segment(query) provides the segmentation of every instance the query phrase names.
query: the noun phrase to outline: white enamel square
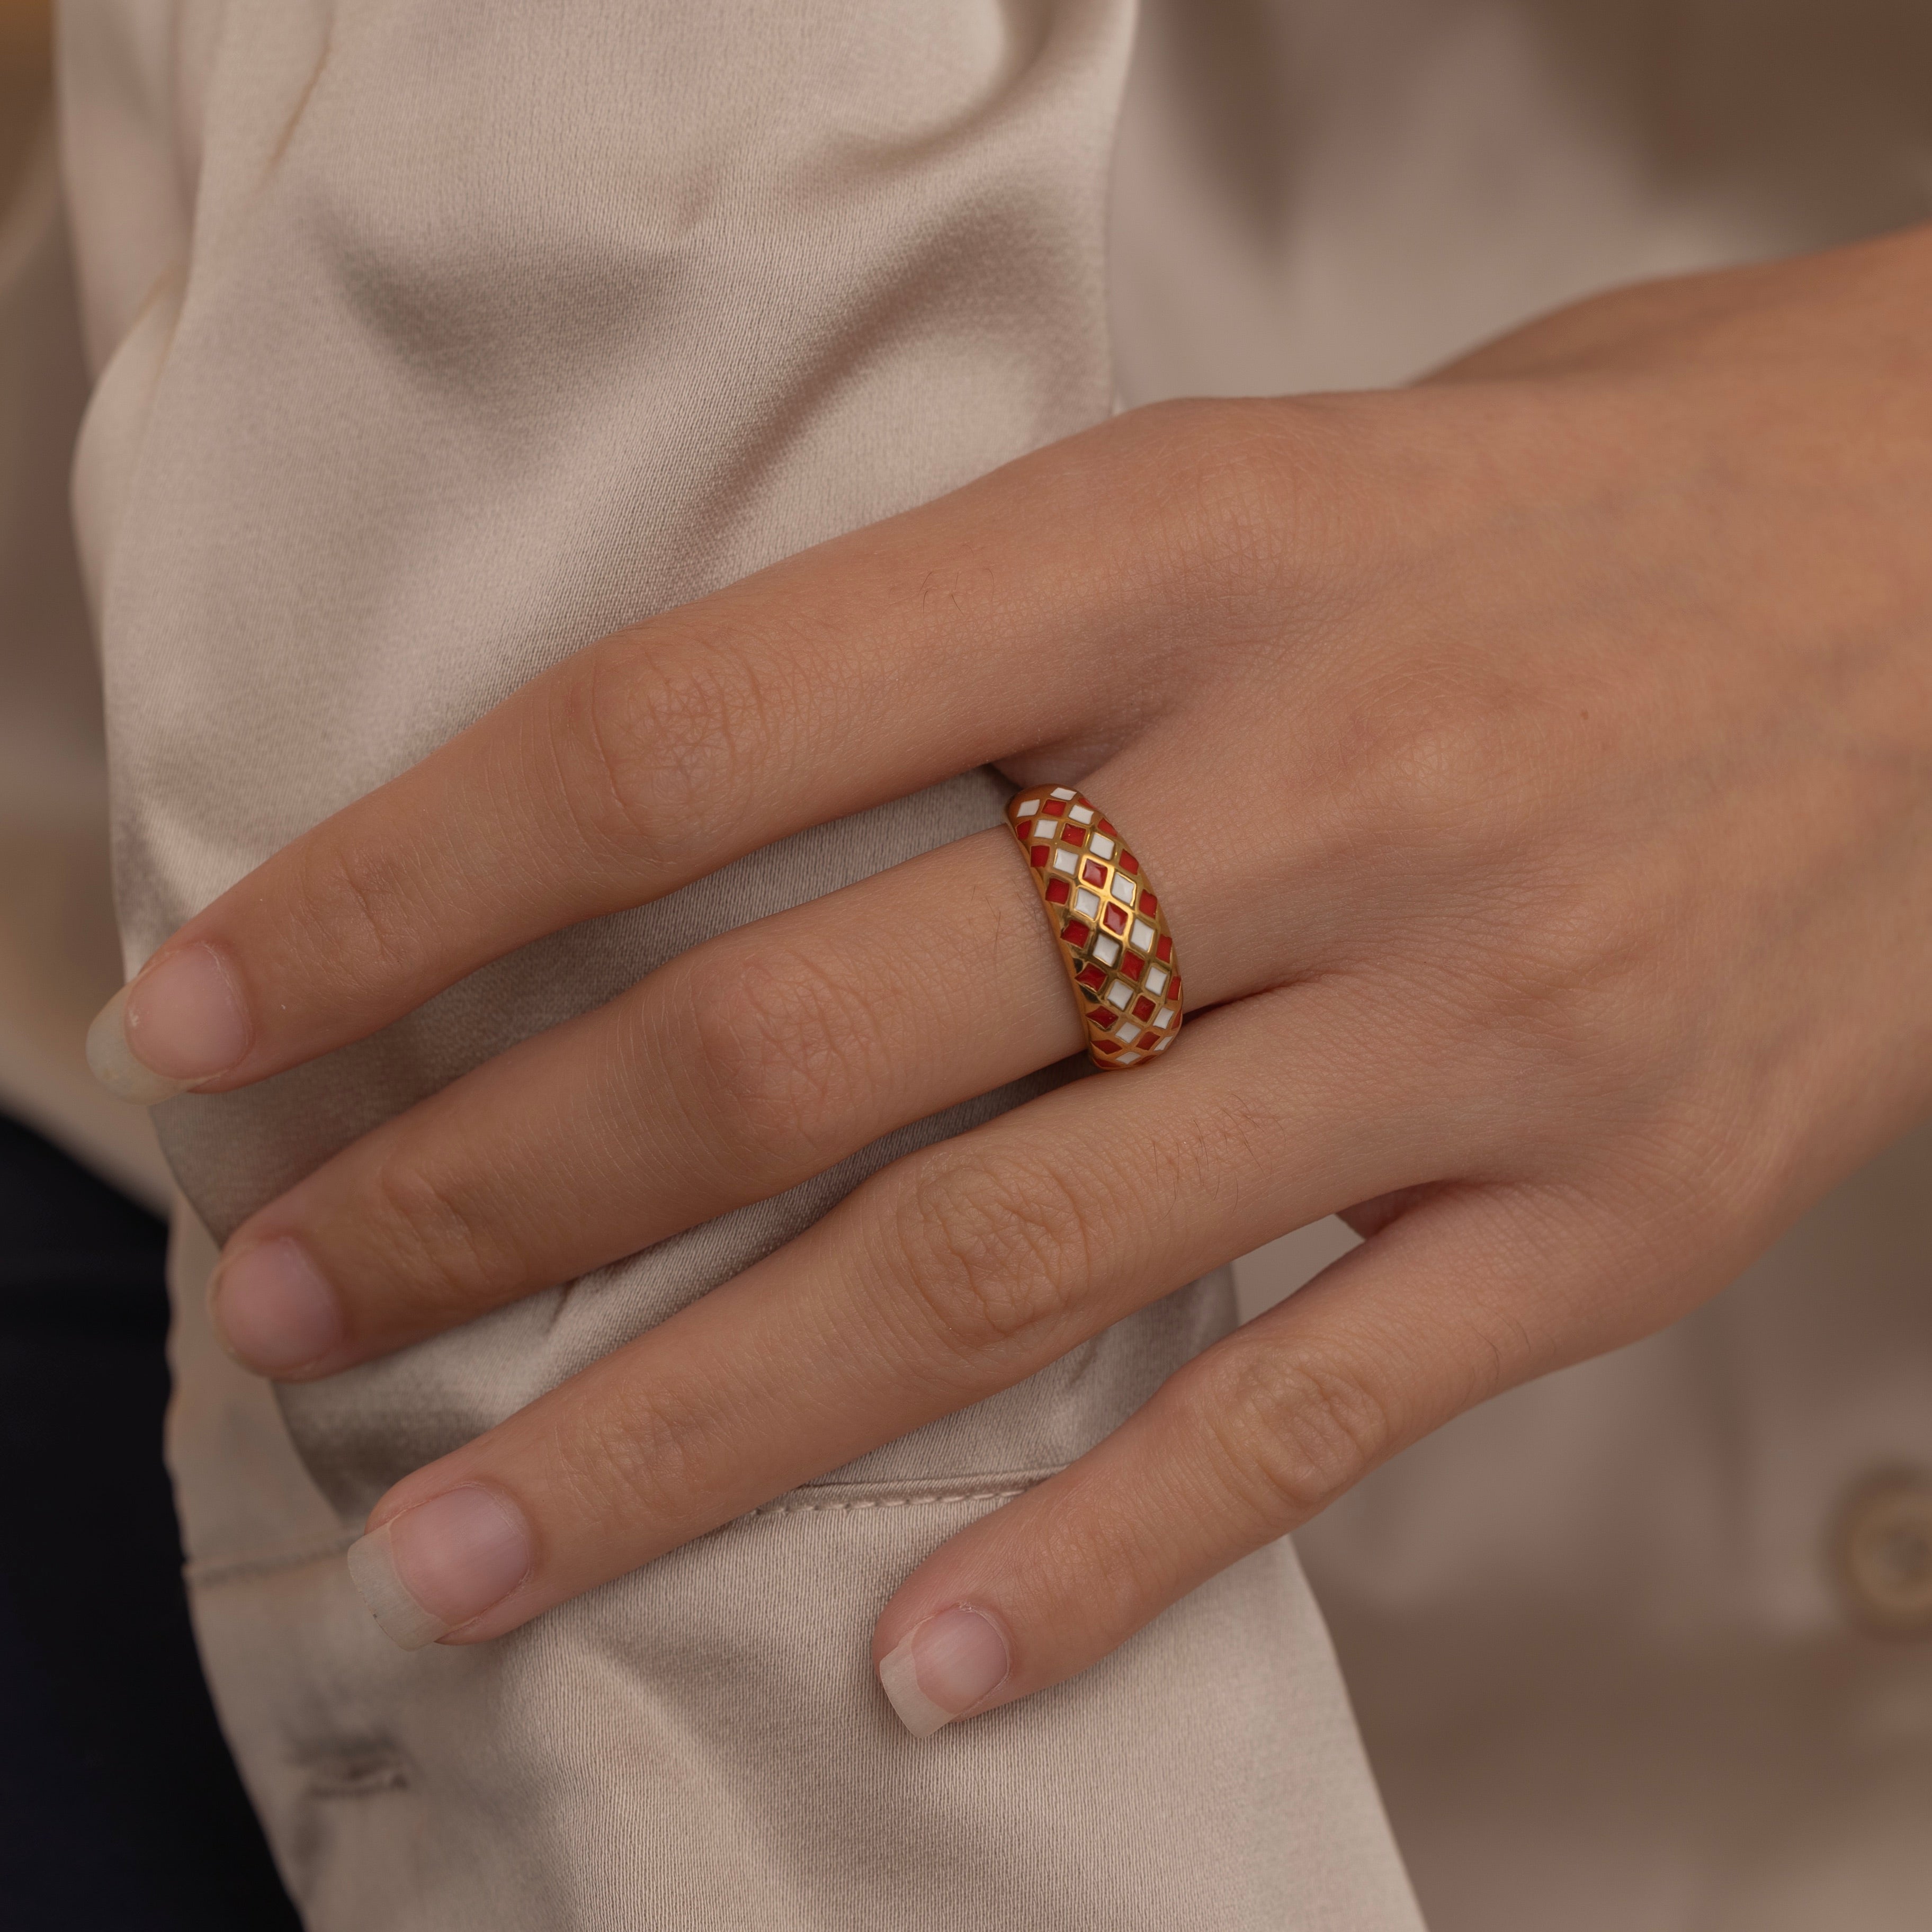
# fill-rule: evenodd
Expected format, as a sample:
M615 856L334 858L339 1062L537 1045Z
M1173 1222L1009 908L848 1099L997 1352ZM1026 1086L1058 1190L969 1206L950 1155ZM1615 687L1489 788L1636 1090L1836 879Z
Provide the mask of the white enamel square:
M1136 890L1133 880L1124 872L1117 872L1111 883L1110 889L1114 896L1124 904L1130 907L1135 903Z
M1050 795L1053 798L1064 801L1073 800L1077 794L1071 788L1058 788L1053 790Z
M1084 826L1091 824L1094 821L1096 815L1092 808L1084 805L1076 805L1071 808L1068 815L1075 821Z
M1118 1054L1110 1064L1124 1066L1135 1064L1142 1056L1133 1052L1127 1052Z
M1032 818L1039 812L1040 802L1037 798L1022 802L1018 808L1018 815L1022 818Z
M1166 988L1170 976L1166 968L1156 964L1150 967L1147 975L1145 984L1148 993L1158 998Z
M1085 887L1077 889L1073 902L1073 910L1078 914L1090 920L1098 916L1101 903L1097 896Z
M1051 865L1053 870L1070 875L1075 872L1078 856L1072 850L1062 847L1056 849L1052 854Z
M1171 1034L1156 1041L1151 1049L1152 1052L1157 1053L1163 1051L1173 1042L1174 1036Z
M1105 998L1107 1003L1124 1012L1134 997L1134 989L1126 981L1117 978L1112 981L1106 990Z
M1120 956L1122 950L1119 940L1102 932L1095 941L1092 948L1093 955L1106 966L1111 968L1116 964Z
M1172 1006L1164 1006L1154 1015L1152 1024L1156 1028L1165 1029L1170 1028L1175 1010Z
M1114 841L1101 833L1095 832L1089 840L1089 848L1096 857L1103 860L1112 860L1116 849Z
M1150 952L1154 946L1156 936L1154 928L1144 919L1136 918L1131 928L1131 943L1137 950Z

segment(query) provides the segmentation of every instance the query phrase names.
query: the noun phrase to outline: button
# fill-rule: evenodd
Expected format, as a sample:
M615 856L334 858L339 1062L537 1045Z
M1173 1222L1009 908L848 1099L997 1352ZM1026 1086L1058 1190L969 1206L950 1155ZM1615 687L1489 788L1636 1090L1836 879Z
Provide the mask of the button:
M1932 1636L1932 1478L1918 1472L1893 1472L1875 1477L1850 1497L1840 1516L1834 1540L1838 1582L1849 1612L1856 1622L1878 1634L1901 1636Z

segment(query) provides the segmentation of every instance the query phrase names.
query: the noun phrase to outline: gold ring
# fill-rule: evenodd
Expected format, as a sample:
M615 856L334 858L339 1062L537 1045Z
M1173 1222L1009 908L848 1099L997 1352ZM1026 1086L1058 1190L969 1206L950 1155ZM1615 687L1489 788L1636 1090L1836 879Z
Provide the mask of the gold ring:
M1181 983L1173 941L1156 894L1114 826L1077 790L1058 786L1017 793L1007 806L1007 821L1029 859L1030 874L1052 926L1088 1031L1089 1058L1102 1070L1120 1070L1144 1061L1169 1047L1182 1024Z

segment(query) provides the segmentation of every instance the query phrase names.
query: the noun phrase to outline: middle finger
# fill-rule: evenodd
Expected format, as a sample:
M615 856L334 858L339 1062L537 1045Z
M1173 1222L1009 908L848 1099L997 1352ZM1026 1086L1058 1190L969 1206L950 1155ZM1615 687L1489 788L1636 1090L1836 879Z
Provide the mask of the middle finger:
M1083 1031L1024 863L1004 831L984 832L694 948L606 1006L520 1045L365 1136L248 1222L230 1240L213 1288L215 1320L230 1347L251 1368L292 1381L329 1374L626 1256L730 1209L784 1192L892 1131L1066 1057L1081 1045ZM1196 1004L1248 990L1210 970L1192 980ZM1188 895L1168 893L1177 920L1188 917ZM1224 954L1205 934L1204 958Z

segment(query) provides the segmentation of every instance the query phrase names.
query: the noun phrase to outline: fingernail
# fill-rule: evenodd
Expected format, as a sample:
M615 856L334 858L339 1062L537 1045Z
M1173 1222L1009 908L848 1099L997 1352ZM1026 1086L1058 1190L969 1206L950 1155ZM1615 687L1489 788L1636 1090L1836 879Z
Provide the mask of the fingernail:
M319 1360L340 1347L346 1334L341 1306L334 1292L296 1238L284 1236L266 1241L220 1264L210 1284L210 1312L218 1334L228 1349L244 1366L266 1376L285 1373Z
M248 1050L253 1031L238 990L212 946L199 944L184 946L147 968L108 1003L90 1026L87 1042L88 1062L98 1079L117 1096L152 1106L226 1070L239 1061Z
M152 1106L184 1090L190 1082L164 1077L142 1064L134 1054L127 1040L124 1014L130 988L124 987L114 995L91 1023L86 1038L86 1053L88 1066L98 1081L116 1096L139 1105Z
M880 1662L878 1672L882 1687L904 1726L916 1737L924 1738L976 1707L1004 1683L1011 1667L1006 1643L998 1627L983 1613L960 1605L936 1614L919 1625Z
M472 1484L450 1490L394 1518L352 1544L346 1556L352 1579L383 1633L406 1651L420 1648L482 1615L510 1594L528 1574L532 1562L530 1534L514 1507L493 1492Z

